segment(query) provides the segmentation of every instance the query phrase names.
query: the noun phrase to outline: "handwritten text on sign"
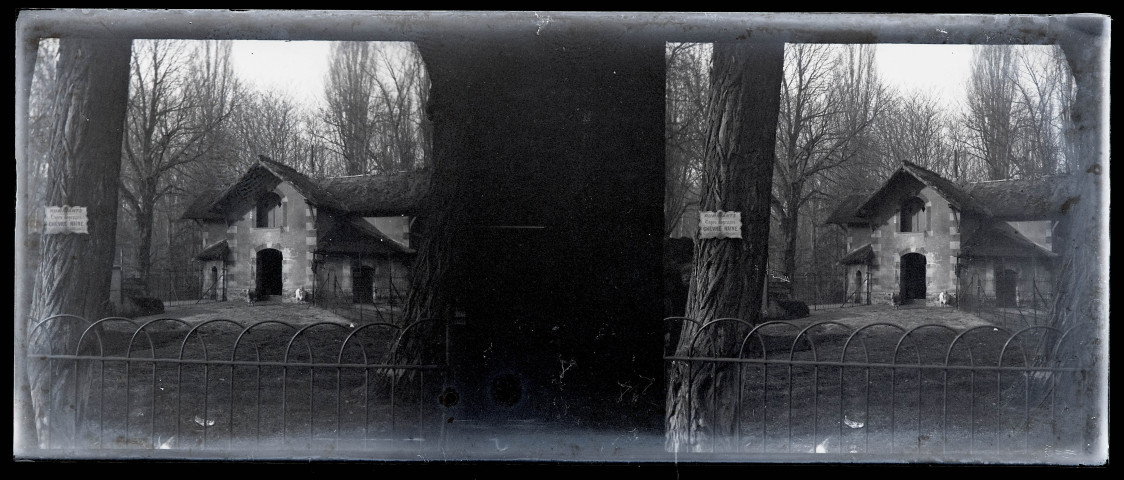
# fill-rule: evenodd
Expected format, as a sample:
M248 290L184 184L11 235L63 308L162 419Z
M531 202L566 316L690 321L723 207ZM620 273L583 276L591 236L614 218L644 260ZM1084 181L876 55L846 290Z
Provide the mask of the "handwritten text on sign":
M86 207L56 206L45 207L46 213L46 218L45 233L49 234L72 233L88 234L87 226L88 220L87 218Z
M742 238L741 233L742 222L741 221L741 213L736 211L702 211L700 214L700 234L699 238L703 239L712 238Z

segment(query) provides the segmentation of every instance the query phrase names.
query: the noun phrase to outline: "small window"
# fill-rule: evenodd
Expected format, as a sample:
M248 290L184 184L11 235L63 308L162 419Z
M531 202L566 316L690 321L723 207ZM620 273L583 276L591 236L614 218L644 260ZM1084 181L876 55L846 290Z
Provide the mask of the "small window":
M281 207L281 197L272 191L259 197L256 207L255 227L260 228L275 228L280 226L283 217L283 213Z
M909 232L915 233L924 231L925 227L924 220L924 213L925 209L924 202L919 198L915 197L911 197L902 204L899 221L900 225L900 232L904 233Z

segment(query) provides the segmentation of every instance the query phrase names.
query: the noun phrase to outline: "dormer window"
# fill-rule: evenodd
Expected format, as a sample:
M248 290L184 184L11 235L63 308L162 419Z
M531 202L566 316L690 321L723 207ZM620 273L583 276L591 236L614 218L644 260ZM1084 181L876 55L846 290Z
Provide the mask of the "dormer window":
M255 214L255 228L276 228L281 226L284 216L281 197L275 193L271 192L267 192L257 199Z
M924 219L925 206L924 201L917 197L911 197L903 202L901 207L899 220L900 228L900 232L907 233L916 233L925 231L925 217Z

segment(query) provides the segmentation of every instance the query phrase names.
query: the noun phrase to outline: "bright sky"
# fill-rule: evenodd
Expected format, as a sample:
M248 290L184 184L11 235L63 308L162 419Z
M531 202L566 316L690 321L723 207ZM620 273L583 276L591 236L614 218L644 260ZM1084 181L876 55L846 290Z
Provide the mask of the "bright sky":
M879 74L883 80L906 93L906 89L932 92L950 103L964 102L965 97L965 83L971 73L972 45L928 45L906 44L878 44L875 51Z
M323 96L324 77L328 69L329 48L330 42L320 41L277 41L242 40L234 41L232 46L233 64L238 76L244 81L252 84L263 90L271 89L288 94L310 106L319 104Z
M287 93L309 105L319 105L323 96L323 82L327 70L330 41L270 41L246 40L233 42L234 66L240 78L263 89L273 89ZM964 98L964 83L969 76L972 51L971 45L936 45L878 44L876 51L879 72L884 80L899 89L914 89L933 92L951 104L962 102Z

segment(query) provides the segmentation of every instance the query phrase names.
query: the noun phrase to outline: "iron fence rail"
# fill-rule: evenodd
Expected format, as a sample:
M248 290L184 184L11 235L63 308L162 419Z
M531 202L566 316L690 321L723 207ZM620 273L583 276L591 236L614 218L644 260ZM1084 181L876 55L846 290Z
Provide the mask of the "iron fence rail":
M119 316L91 322L73 315L59 315L35 324L30 333L32 349L27 360L48 364L46 385L71 384L57 408L41 415L47 428L46 447L56 449L210 451L242 450L369 451L373 448L438 448L446 438L447 407L439 401L449 379L449 329L443 322L429 320L402 327L380 322L354 328L332 323L297 325L272 320L246 324L220 319L194 324L170 317L141 323ZM683 317L666 318L665 356L669 372L683 372L687 379L688 441L696 451L735 454L816 453L887 455L1004 455L1080 450L1082 419L1057 401L1059 389L1080 388L1089 371L1082 365L1068 364L1064 352L1084 334L1042 326L1013 329L991 325L966 328L929 324L908 328L885 322L854 326L835 321L777 321L754 325L735 318L704 323ZM72 339L62 346L43 341L43 337Z
M31 329L31 336L46 335L75 339L65 345L53 346L44 340L30 343L48 346L29 353L29 361L45 363L49 378L44 384L55 386L65 379L73 386L65 392L74 399L40 415L47 428L44 447L54 449L127 449L189 451L280 449L293 447L338 449L367 448L375 444L393 446L408 442L438 445L443 439L445 410L437 400L448 376L447 332L442 321L426 320L403 327L378 322L356 327L324 322L299 326L275 320L244 324L220 318L193 325L172 317L140 323L118 316L91 322L73 315L58 315L39 322Z
M669 333L664 356L670 370L686 372L688 443L693 451L719 453L805 453L943 455L1017 455L1080 450L1082 417L1065 414L1065 406L1056 404L1058 388L1078 388L1088 372L1080 366L1061 363L1059 352L1075 335L1042 325L1013 330L998 326L982 326L960 329L930 323L907 329L884 321L856 327L831 321L797 323L782 321L754 325L739 319L719 319L703 324L685 317L665 318L670 331L694 332L682 342Z

